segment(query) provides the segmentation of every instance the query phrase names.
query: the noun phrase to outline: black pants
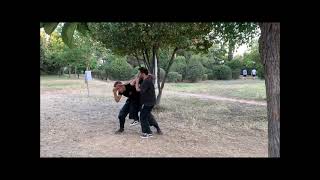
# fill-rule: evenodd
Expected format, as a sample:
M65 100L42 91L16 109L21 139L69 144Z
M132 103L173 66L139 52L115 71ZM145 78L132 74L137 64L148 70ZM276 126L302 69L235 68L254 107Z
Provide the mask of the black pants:
M154 117L151 113L152 110L154 106L149 106L143 105L141 110L140 113L140 121L141 123L142 133L152 133L150 126L154 126L159 132L160 129L157 122Z
M139 118L138 113L140 109L140 107L139 103L135 102L134 102L127 100L126 102L120 111L118 116L120 125L121 130L122 129L124 129L125 119L128 114L129 114L129 119L133 119L137 121L139 121Z

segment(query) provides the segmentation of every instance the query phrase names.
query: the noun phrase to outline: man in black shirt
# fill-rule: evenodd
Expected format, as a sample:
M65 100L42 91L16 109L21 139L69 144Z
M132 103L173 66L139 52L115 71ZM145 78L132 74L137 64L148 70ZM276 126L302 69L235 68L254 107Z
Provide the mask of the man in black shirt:
M156 103L155 88L154 90L153 78L152 76L148 74L148 70L146 68L142 67L140 69L139 67L140 74L134 82L140 80L138 79L143 79L143 81L140 86L139 83L135 83L136 90L141 93L140 94L140 103L142 104L142 108L140 112L140 119L142 131L142 133L141 137L144 138L152 137L152 132L150 128L150 124L157 128L157 130L158 134L162 134L157 122L153 117L152 113L151 112L153 108Z
M136 91L132 80L130 83L124 84L122 82L118 81L114 83L113 94L114 92L114 97L116 102L119 102L122 96L122 95L128 98L126 102L120 111L118 116L119 120L120 126L119 130L116 131L117 134L123 132L124 130L124 125L126 116L129 114L129 119L133 119L134 121L129 125L134 125L138 124L139 120L138 111L139 113L140 107L140 93Z

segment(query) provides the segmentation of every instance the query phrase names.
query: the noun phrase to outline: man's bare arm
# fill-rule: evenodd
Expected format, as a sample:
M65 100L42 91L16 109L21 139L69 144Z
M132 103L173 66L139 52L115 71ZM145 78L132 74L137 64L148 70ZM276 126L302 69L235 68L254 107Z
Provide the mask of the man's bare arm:
M139 84L137 79L135 85L136 91L140 92L141 88L140 90Z
M123 95L119 95L118 96L117 91L114 87L113 91L114 99L116 102L119 102L122 96Z

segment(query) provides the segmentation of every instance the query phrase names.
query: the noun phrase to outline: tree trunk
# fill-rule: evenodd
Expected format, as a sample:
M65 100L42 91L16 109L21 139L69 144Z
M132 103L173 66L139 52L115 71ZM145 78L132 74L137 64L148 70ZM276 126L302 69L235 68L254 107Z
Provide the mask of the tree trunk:
M157 55L156 56L158 49L156 46L153 46L152 51L152 72L151 70L152 74L156 77L153 79L153 83L157 85L158 78L157 69L158 71L157 65L158 65L156 57Z
M159 56L157 51L156 55L157 61L157 73L158 81L157 79L158 92L160 92L160 71L159 60Z
M170 59L168 64L165 70L165 75L163 80L162 80L158 95L156 99L156 105L159 105L160 103L161 98L162 94L162 91L164 87L165 81L166 79L170 68L173 63L173 62L175 55L175 54L178 49L179 48L175 48Z
M69 72L69 78L71 78L71 68L72 67L68 66Z
M235 44L233 42L229 42L228 57L228 61L231 61L233 59L233 55L235 47Z
M148 61L147 57L148 58L146 54L145 55L145 51L141 52L143 53L143 60L146 68L149 69L150 69L150 65L149 65Z
M259 40L259 49L261 57L262 62L264 66L266 79L265 77L267 100L268 126L268 153L269 157L280 157L280 23L261 23L259 24L261 31L261 36Z
M138 55L135 55L136 59L138 63L138 66L141 67L141 65Z
M77 74L77 67L75 65L75 77ZM79 79L79 76L78 77Z

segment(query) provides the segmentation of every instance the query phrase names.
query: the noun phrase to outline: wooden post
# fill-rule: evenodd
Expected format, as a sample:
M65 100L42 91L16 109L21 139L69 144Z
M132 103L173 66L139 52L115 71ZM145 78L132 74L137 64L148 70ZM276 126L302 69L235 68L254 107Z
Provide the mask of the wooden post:
M89 88L88 84L89 80L88 82L87 77L85 73L85 81L87 86L88 96L89 98ZM89 69L88 64L86 69L88 72Z

